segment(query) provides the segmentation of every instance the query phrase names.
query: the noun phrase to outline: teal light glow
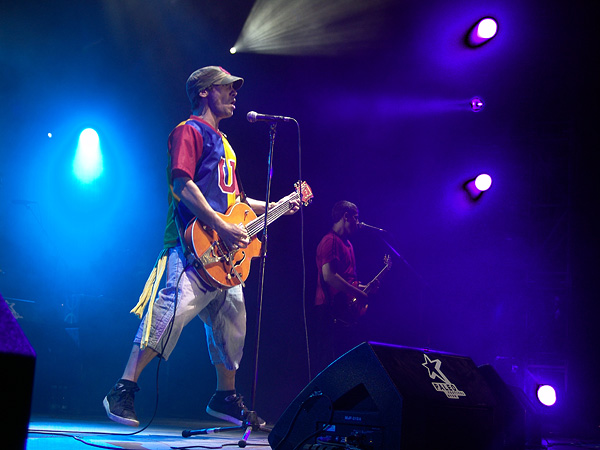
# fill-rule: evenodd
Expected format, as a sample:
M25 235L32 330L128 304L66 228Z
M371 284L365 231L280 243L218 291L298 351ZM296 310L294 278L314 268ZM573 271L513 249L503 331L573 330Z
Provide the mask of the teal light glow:
M73 172L79 181L85 184L91 183L100 177L103 172L103 160L101 150L99 137L96 131L90 128L81 131L75 156L73 163Z

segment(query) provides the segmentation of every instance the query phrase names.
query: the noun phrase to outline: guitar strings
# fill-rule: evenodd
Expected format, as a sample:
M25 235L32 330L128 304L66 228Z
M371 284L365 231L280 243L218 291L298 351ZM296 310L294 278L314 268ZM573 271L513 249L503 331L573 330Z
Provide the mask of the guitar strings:
M283 215L289 210L289 201L288 201L276 206L272 209L269 210L268 223L269 224ZM250 222L246 228L250 237L252 237L260 232L264 227L264 213L261 216L257 218ZM290 201L298 197L298 193L294 192L290 197Z

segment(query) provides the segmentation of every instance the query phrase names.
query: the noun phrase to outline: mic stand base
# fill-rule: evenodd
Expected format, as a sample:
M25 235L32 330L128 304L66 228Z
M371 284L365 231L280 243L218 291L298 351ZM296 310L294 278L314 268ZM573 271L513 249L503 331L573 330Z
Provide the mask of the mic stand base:
M209 428L194 430L182 430L182 437L190 437L196 435L203 435L219 433L223 432L240 430L244 432L242 439L238 441L238 447L242 448L246 447L249 438L252 431L262 431L271 432L270 428L262 426L258 423L258 417L255 411L249 411L246 419L241 426L232 426Z

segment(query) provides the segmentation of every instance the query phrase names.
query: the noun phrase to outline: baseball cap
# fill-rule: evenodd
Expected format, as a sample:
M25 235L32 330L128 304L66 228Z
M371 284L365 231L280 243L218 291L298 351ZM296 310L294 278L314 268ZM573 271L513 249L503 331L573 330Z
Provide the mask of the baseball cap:
M194 71L189 77L186 83L186 90L188 97L192 103L199 92L207 88L212 85L224 85L233 83L234 89L238 90L242 86L244 82L243 78L232 75L220 66L207 66Z

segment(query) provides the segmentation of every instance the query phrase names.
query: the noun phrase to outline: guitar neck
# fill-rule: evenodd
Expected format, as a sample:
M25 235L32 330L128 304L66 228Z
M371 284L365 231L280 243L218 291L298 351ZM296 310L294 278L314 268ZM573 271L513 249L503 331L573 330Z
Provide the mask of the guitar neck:
M389 267L390 266L386 264L376 276L368 283L364 289L365 292L367 292L373 283L380 279L387 271Z
M383 274L387 271L388 267L387 264L373 279L369 284L374 282L379 279L379 278L383 276Z
M291 201L299 198L299 194L295 192L288 196L287 202L285 201L268 210L267 225L269 225L287 212L292 209ZM248 223L246 228L250 239L263 230L265 225L265 214L260 215L260 216Z

